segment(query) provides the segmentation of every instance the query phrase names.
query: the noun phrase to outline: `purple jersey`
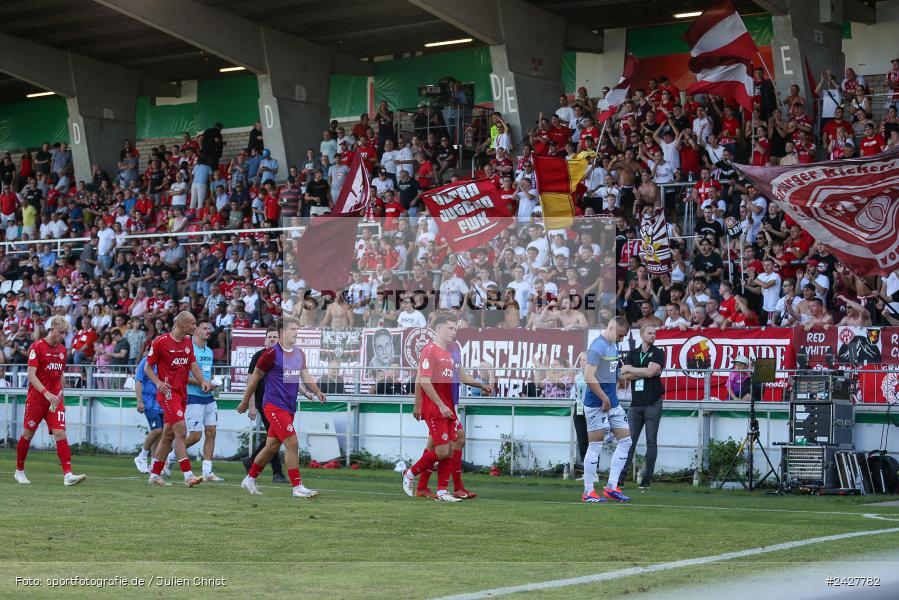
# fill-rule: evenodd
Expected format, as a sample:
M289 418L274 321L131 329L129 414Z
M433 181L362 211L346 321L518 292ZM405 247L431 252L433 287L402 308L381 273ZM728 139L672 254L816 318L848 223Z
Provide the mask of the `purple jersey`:
M453 342L450 346L449 350L453 360L452 379L452 398L454 407L458 405L460 396L460 389L461 347L457 342Z
M290 352L285 352L279 343L271 348L264 350L257 362L256 368L266 373L263 405L270 404L284 409L294 415L297 410L297 402L302 371L306 369L306 359L303 350L296 345Z

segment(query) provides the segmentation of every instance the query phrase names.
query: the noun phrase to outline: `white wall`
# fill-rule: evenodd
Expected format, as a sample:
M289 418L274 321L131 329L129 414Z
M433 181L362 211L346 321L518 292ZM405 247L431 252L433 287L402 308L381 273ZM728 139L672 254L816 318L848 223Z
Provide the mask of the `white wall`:
M873 25L866 25L858 23L852 23L852 39L843 41L843 48L845 55L845 63L847 68L851 67L861 74L883 74L891 69L890 61L899 55L899 0L891 0L877 3L876 8L877 23Z
M626 29L608 29L604 32L604 52L600 54L586 53L576 53L576 87L585 86L591 98L599 96L603 86L613 87L619 80L624 63L626 47Z

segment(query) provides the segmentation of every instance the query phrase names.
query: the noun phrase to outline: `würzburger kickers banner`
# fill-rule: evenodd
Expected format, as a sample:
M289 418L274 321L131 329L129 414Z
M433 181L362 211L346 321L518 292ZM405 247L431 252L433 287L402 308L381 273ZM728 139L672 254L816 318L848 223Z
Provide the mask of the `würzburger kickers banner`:
M429 214L434 217L441 232L454 252L462 252L485 244L498 235L508 223L502 220L510 216L507 207L500 201L498 191L491 180L480 180L461 183L454 183L423 192L422 196Z
M760 189L765 197L776 202L785 212L842 261L861 274L881 273L887 275L899 268L899 147L874 156L801 165L766 167L735 166Z

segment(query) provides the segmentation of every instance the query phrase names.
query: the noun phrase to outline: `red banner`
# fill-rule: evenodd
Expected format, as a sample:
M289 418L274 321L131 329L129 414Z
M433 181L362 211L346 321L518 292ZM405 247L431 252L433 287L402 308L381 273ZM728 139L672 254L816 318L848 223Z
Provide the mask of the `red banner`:
M578 355L586 349L585 331L564 331L557 329L538 330L489 328L485 329L462 328L458 330L458 341L462 350L461 363L473 377L479 368L496 369L497 395L512 397L524 396L529 384L534 382L535 360L546 358L550 365L553 360L562 359L568 368L577 361ZM416 368L421 349L434 336L430 329L407 329L404 334L403 349L404 366Z
M704 373L691 373L689 369L714 369L711 379L711 393L709 399L729 400L726 385L728 377L734 370L734 359L741 354L752 358L774 358L778 370L796 368L792 328L765 328L761 329L737 329L729 330L707 329L683 332L676 330L658 330L656 345L664 350L667 363L662 367L669 372L681 370L680 374L672 374L662 379L666 389L665 398L671 400L705 400ZM785 373L778 373L777 381L765 386L763 401L781 401L789 380Z
M454 183L430 190L422 193L426 208L435 219L441 232L453 252L462 252L485 244L497 236L509 222L502 220L509 217L508 207L500 201L497 190L491 180L479 180L460 183Z
M802 327L794 327L793 332L793 341L797 353L805 353L808 359L807 368L814 368L820 366L828 366L827 356L831 355L831 360L835 361L836 354L837 336L836 329L832 327L826 330L817 326L808 332Z
M815 239L822 242L844 263L861 274L889 274L899 268L899 147L870 157L822 162L806 165L763 167L735 166L758 187L764 197L772 199L794 220Z

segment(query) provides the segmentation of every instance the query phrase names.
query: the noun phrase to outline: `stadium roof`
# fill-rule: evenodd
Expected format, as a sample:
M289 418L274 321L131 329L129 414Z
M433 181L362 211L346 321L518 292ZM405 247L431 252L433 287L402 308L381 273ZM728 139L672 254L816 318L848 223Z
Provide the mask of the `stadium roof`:
M179 81L220 76L219 68L230 66L226 61L188 43L91 0L7 0L0 4L0 32L50 47L70 51L136 71L163 81ZM204 5L341 50L344 54L361 59L422 51L425 43L471 36L406 0L206 0L197 0ZM696 3L683 0L529 0L533 3L574 23L594 30L671 22L675 13L696 10ZM18 79L0 76L0 102L20 99L37 88ZM759 13L759 4L745 0L736 0L737 9L744 13Z

